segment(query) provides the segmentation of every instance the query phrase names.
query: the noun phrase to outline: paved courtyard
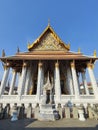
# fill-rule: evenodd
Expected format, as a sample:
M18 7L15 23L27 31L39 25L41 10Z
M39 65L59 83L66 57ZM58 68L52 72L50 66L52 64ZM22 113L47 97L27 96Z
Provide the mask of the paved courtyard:
M68 119L64 119L52 122L45 122L32 119L24 119L13 122L12 122L8 119L6 120L0 120L0 130L27 130L38 129L42 129L40 130L44 129L47 130L51 129L56 130L54 129L58 130L59 129L64 130L62 129L67 130L91 130L95 129L93 130L98 130L98 121L96 120L87 120L84 122L78 121L80 120Z

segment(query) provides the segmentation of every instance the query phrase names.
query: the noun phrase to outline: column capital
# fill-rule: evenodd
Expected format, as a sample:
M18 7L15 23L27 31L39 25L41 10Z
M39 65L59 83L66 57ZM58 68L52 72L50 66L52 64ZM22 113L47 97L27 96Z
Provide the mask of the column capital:
M92 63L87 63L87 67L93 69L94 68L94 64Z
M71 62L71 68L75 68L75 63L73 62Z
M41 62L39 62L38 65L38 67L42 67L43 63Z
M12 73L15 73L16 71L16 69L14 69L13 68Z
M23 62L23 67L27 67L27 62Z
M55 67L59 67L59 63L57 61L55 64Z
M10 63L8 61L4 66L4 68L5 70L9 68L10 67Z

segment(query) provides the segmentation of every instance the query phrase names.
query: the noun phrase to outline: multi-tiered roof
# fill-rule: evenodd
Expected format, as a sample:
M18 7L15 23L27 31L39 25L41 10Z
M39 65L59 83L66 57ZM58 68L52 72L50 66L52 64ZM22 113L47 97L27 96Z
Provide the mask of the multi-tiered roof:
M50 25L48 25L41 35L32 43L28 45L28 51L26 52L17 52L15 55L11 56L7 56L1 57L1 61L5 62L3 63L9 62L12 67L17 67L17 64L21 64L23 61L34 60L74 60L78 63L76 64L81 64L86 66L86 62L90 61L94 62L97 58L96 55L92 56L86 56L84 55L80 52L74 52L70 51L70 44L67 44L62 41L54 31Z

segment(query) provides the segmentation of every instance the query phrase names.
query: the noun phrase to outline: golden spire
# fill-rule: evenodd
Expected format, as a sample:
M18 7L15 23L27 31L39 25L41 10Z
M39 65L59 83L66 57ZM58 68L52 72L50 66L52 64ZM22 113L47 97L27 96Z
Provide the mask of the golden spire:
M20 51L19 47L17 47L17 53L21 52Z
M68 43L68 47L70 50L70 43Z
M94 50L94 53L93 55L96 59L97 55L96 50Z
M78 49L78 53L81 53L81 49L79 47Z
M2 57L5 57L5 52L3 48L2 53Z
M30 43L29 41L27 46L28 46L29 49L30 45Z
M50 26L50 19L48 19L48 26Z

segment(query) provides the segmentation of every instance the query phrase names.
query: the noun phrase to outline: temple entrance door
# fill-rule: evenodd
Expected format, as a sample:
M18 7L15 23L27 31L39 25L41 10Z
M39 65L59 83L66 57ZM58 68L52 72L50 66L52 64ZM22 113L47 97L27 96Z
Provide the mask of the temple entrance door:
M46 104L49 104L50 102L50 90L47 90L46 93Z

